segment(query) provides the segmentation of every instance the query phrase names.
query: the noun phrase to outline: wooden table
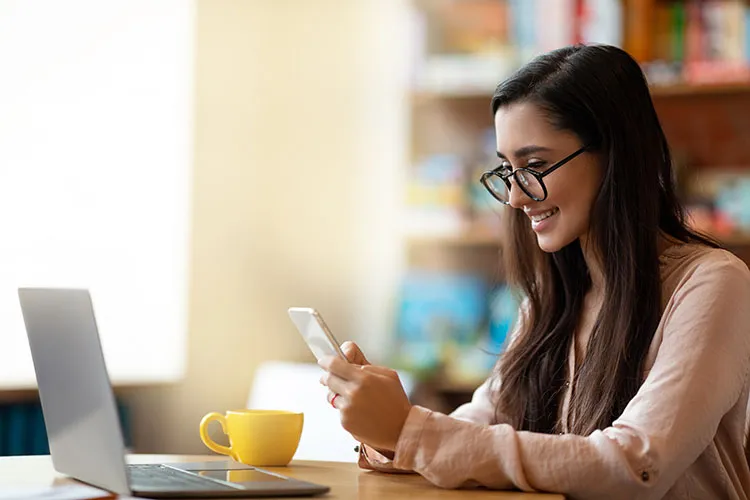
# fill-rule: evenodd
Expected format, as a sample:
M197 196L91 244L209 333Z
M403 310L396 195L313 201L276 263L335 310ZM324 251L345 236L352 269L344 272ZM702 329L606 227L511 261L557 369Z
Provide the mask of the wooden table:
M328 486L332 488L328 494L311 498L332 499L399 499L406 498L410 500L429 499L458 499L471 498L510 500L561 500L565 498L561 495L535 494L481 490L444 490L433 486L418 475L393 475L361 470L353 463L302 461L294 461L287 467L267 469L291 477ZM70 483L72 480L60 475L54 470L49 456L30 456L28 457L0 457L0 492L5 487L27 485L56 485ZM133 455L128 457L129 463L191 462L209 460L224 460L223 456L143 455Z

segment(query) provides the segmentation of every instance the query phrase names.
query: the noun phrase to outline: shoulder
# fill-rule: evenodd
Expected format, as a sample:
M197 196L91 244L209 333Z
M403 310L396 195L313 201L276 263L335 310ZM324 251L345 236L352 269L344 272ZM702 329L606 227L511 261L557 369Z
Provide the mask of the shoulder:
M750 357L750 336L747 331L750 320L750 271L742 260L725 250L690 244L690 248L681 248L674 262L670 262L663 283L665 290L662 297L665 305L659 326L653 339L651 360L658 354L673 365L683 365L690 359L701 359L700 363L713 362L720 358L726 367L747 366L747 361Z
M660 257L663 289L663 296L666 301L675 295L688 290L695 291L704 291L710 293L725 291L728 286L736 292L738 288L750 294L750 271L745 263L731 252L723 249L713 248L697 244L686 244L673 247L668 250Z
M750 346L750 337L745 333L750 322L750 271L743 261L730 252L700 245L685 245L671 253L675 259L662 267L663 281L661 331L665 339L679 340L681 347L687 350L686 343L697 347L714 348L718 342L725 346L733 345L738 352L745 353ZM655 340L663 337L657 334Z

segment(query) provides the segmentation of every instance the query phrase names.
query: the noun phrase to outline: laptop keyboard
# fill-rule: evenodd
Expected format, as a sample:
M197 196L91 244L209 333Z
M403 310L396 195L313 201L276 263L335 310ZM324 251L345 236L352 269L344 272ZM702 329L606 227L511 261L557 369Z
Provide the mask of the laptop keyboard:
M202 491L225 490L236 490L237 488L226 484L193 474L157 464L148 464L144 465L128 465L127 468L131 490L136 491Z

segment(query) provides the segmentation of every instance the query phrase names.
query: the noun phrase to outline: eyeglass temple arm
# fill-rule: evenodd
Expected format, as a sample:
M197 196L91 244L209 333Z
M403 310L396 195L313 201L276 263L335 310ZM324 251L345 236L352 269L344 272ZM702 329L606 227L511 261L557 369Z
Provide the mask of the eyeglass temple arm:
M541 179L564 165L571 160L585 151L589 146L584 146L556 163L551 167L542 173L537 176Z

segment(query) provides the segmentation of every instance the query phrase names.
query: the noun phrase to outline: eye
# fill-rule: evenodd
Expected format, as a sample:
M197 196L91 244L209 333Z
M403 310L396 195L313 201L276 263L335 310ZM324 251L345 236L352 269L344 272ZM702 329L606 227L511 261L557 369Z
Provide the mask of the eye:
M540 170L545 166L546 162L539 160L530 160L529 162L528 160L526 167L533 170Z

